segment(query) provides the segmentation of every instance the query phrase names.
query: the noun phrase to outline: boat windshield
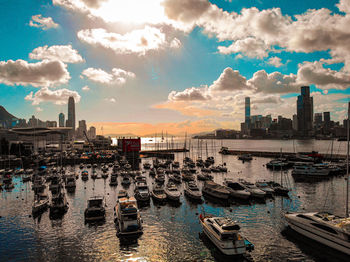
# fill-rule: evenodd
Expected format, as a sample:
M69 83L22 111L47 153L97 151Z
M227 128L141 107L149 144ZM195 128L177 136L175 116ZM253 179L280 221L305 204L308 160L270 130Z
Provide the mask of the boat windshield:
M238 240L238 238L237 234L235 234L229 233L231 234L223 233L225 234L221 234L221 240L225 241L230 240Z
M92 199L94 200L89 200L89 207L100 207L102 204L102 199Z
M129 214L123 215L123 220L127 221L127 220L131 221L132 220L137 220L137 213L132 213L134 214Z

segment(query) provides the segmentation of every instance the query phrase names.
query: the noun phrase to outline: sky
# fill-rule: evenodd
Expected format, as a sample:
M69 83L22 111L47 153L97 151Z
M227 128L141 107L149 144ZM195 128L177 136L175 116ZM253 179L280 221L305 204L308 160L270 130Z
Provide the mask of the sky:
M144 135L165 132L172 134L197 133L221 128L240 129L240 123L244 121L244 97L249 96L251 100L251 115L271 114L274 119L279 115L290 118L296 113L296 99L302 85L309 85L314 99L314 113L330 111L332 121L342 121L345 117L350 88L350 0L333 1L329 0L297 0L291 1L273 0L81 0L0 0L0 104L16 117L28 119L33 115L42 120L58 120L58 114L62 112L67 116L68 96L74 96L76 103L76 118L96 127L99 134L127 134Z

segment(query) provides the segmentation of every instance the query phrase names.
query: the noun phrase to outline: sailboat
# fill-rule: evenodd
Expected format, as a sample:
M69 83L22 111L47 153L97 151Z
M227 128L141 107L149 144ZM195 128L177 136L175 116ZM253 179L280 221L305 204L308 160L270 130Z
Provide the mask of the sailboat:
M294 230L303 235L318 242L348 255L350 255L350 229L349 206L349 118L350 104L349 102L347 125L347 163L346 165L347 169L346 192L345 217L336 216L327 212L292 213L285 214L285 217L289 226Z

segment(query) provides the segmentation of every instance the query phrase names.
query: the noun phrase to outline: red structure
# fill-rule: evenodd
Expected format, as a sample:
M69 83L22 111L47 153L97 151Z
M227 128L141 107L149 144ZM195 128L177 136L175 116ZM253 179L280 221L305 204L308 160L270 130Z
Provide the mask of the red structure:
M121 138L123 139L118 139L118 147L121 148L121 149L123 153L136 152L140 152L141 150L141 139L139 138Z

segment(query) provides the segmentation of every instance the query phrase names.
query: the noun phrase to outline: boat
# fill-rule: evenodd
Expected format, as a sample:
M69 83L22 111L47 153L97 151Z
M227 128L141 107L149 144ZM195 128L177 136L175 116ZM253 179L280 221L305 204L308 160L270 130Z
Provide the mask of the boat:
M194 181L195 179L195 177L192 173L186 172L182 174L182 180L185 181Z
M71 175L66 178L66 182L65 186L68 192L71 192L75 190L76 186L76 179L74 175Z
M46 186L44 180L42 176L36 175L33 182L32 189L35 192L42 192Z
M52 191L52 197L50 207L50 214L51 216L54 215L64 214L68 209L68 203L64 192L61 191L61 188L59 188L56 192Z
M106 215L105 206L105 201L104 197L98 196L94 196L89 199L87 204L87 208L85 209L84 216L86 222L101 220L105 219L105 213Z
M180 201L180 197L181 193L180 192L174 183L170 182L166 185L166 186L164 190L166 195L169 200L176 201Z
M225 255L244 255L248 251L254 250L254 245L240 233L240 226L232 220L228 218L221 217L205 216L200 213L199 221L202 226L203 232L220 251Z
M208 173L200 173L197 175L197 179L200 180L204 181L208 180L212 180L214 178Z
M346 174L347 178L346 182L345 215L344 217L337 216L327 212L313 212L303 213L305 212L286 213L285 217L289 227L302 235L331 248L350 256L350 228L349 207L349 203L348 199L349 195L349 128L349 122L350 104L349 104L347 120L347 154L346 161L347 169Z
M202 193L218 199L227 200L228 200L230 196L230 192L226 187L216 183L212 181L205 181L202 189Z
M25 182L23 183L28 182L31 180L31 175L27 175L22 177L22 182Z
M283 186L276 182L272 181L268 181L267 184L274 189L274 193L277 195L288 196L289 190L289 189Z
M135 197L137 200L138 201L144 201L146 202L150 200L150 195L149 190L147 184L148 183L142 182L136 182L135 184L135 188L134 193Z
M163 184L165 180L165 175L162 173L158 174L157 174L155 178L155 181L160 184Z
M120 198L114 208L114 221L116 226L117 232L117 237L122 237L136 235L140 235L143 233L142 220L137 205L137 200L133 197L128 198Z
M268 196L272 197L275 192L275 190L265 181L257 181L255 184L257 187L266 193L266 196Z
M149 162L145 162L143 165L144 169L150 169L151 168L151 164Z
M118 201L121 197L122 198L128 197L128 194L126 190L122 189L120 189L118 193Z
M246 181L243 179L239 179L240 184L244 186L245 189L250 192L252 197L260 199L262 199L266 197L266 193L262 190L257 187L257 186L250 182Z
M88 180L89 178L88 174L89 176L88 171L84 170L86 171L82 171L81 175L81 179L84 181Z
M194 181L189 181L191 182L187 182L185 185L184 191L185 195L194 200L201 200L202 198L202 194L197 185Z
M176 183L181 183L182 181L181 175L176 173L174 174L170 174L169 177L169 181L172 181Z
M231 196L234 198L245 200L249 199L251 195L251 193L240 183L231 179L225 179L224 184L227 188L227 190L229 190Z
M45 194L36 194L34 200L34 202L32 206L32 212L33 214L37 214L43 211L48 207L49 203L49 199L47 195Z
M79 168L82 169L84 168L84 164L80 164Z
M285 216L288 226L297 232L307 237L327 246L344 253L350 256L350 218L348 217L344 218L336 216L330 213L324 212L311 212L309 213L286 213Z
M123 177L123 178L121 182L122 185L125 186L129 186L131 182L129 177L127 176Z
M110 178L110 182L109 185L112 186L117 186L118 185L117 176L116 174L112 174Z
M94 169L91 174L91 178L93 179L97 179L98 176L96 171Z
M102 176L103 180L104 179L108 178L108 173L104 172L103 172L101 176Z
M311 164L307 163L295 163L294 168L292 172L292 176L297 180L310 179L316 179L329 178L330 169L329 171L329 169L322 166L314 165L312 162Z
M247 161L251 161L253 159L251 154L243 154L239 156L238 155L238 160Z
M163 186L157 185L156 185L153 189L151 193L151 195L154 201L161 202L165 202L167 198L167 194L166 196Z

